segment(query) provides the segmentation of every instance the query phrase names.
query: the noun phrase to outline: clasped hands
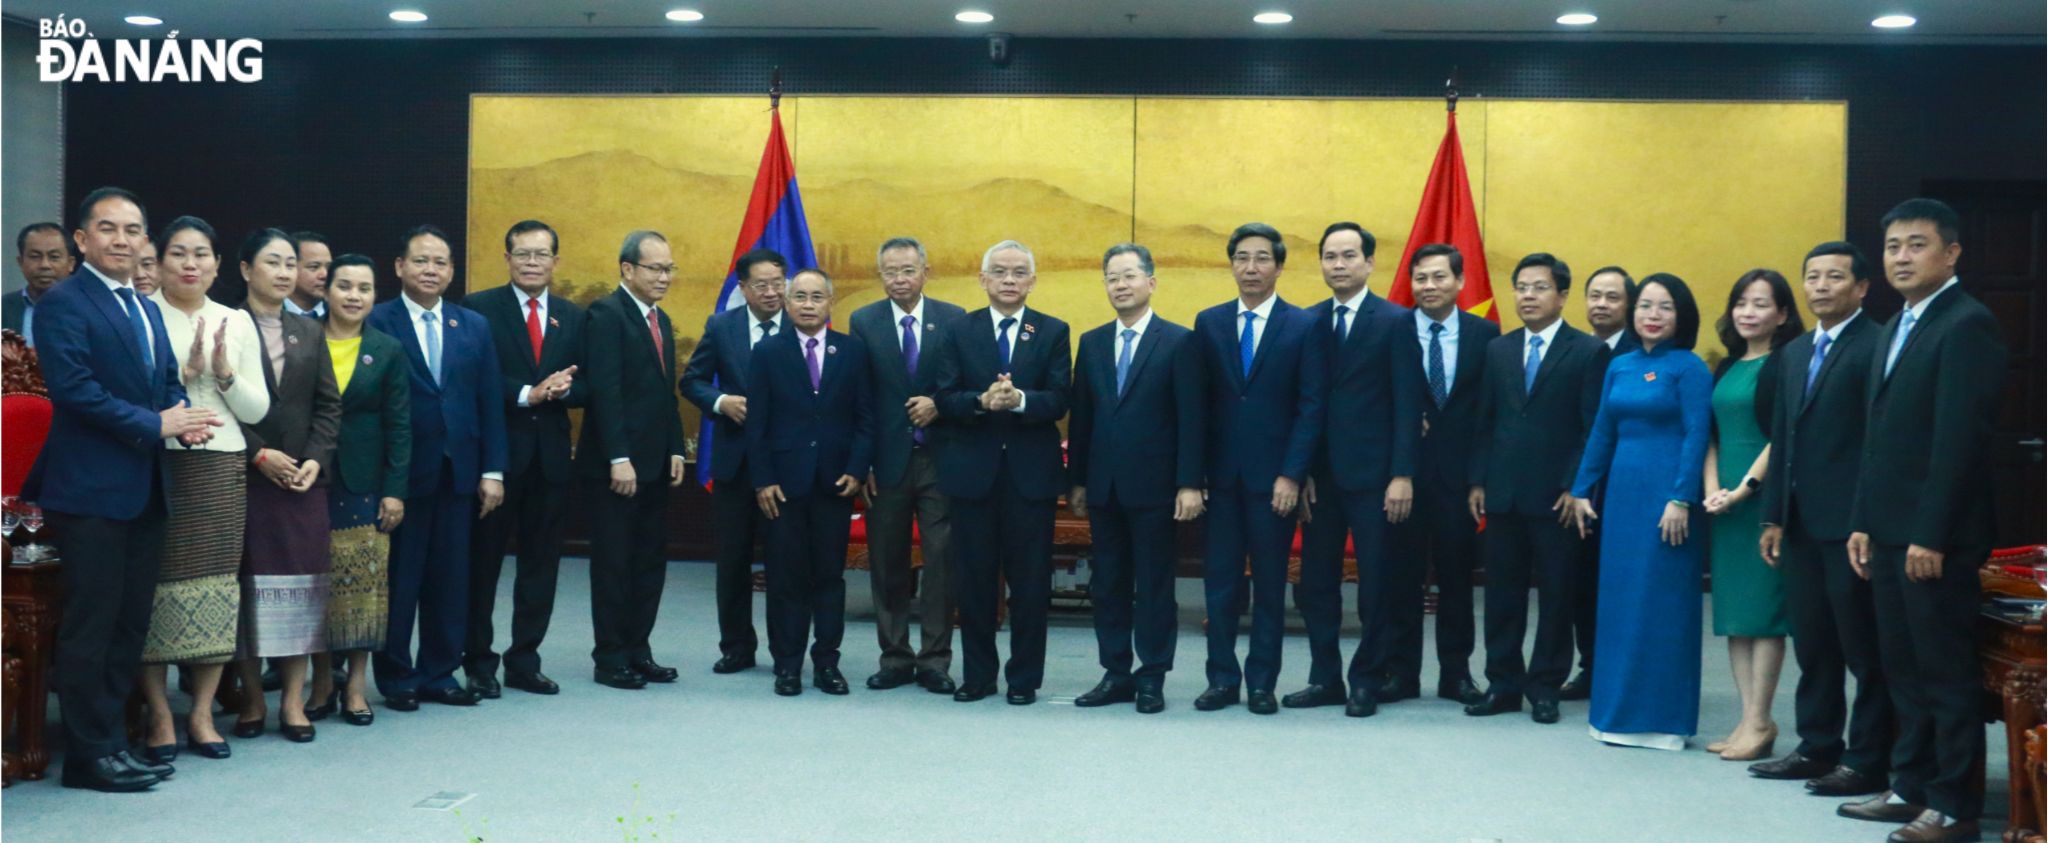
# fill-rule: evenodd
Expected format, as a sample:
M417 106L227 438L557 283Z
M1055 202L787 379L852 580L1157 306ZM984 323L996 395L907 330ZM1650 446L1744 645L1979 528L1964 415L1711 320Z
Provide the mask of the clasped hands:
M1024 398L1023 392L1015 387L1006 373L998 377L979 397L979 404L984 411L995 412L1013 410L1022 405Z
M548 375L529 389L527 400L529 406L563 398L573 385L573 379L578 367L573 365Z

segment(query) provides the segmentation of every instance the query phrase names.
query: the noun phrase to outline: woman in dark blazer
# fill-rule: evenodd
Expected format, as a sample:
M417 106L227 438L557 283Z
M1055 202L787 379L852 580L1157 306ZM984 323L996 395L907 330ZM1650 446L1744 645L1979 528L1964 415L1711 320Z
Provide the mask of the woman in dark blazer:
M403 521L411 448L410 399L407 364L400 341L363 323L375 301L374 265L368 257L348 253L332 262L325 297L327 312L324 336L341 394L340 430L335 451L336 466L328 492L332 567L326 621L328 651L313 655L313 705L308 710L309 720L320 720L338 711L352 725L369 725L375 717L365 698L369 653L383 648L388 620L389 534ZM330 653L345 653L349 672L344 696L333 688Z
M240 738L261 735L266 714L258 660L275 659L282 682L279 718L281 731L294 742L309 742L315 736L301 697L308 653L325 651L330 560L325 466L330 465L340 418L340 397L322 328L317 321L283 312L282 303L296 285L296 245L282 230L264 229L249 236L241 250L241 269L249 288L244 308L254 320L262 353L261 374L271 394L271 409L259 423L241 425L249 449L248 512L244 545L242 622L238 650L245 699L234 732Z

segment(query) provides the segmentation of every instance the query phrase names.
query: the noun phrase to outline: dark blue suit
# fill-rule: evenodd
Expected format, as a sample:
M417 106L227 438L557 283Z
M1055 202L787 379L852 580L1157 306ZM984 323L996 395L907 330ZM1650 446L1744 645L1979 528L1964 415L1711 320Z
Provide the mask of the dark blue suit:
M429 366L402 297L377 305L366 323L400 340L409 361L412 447L405 520L395 532L390 577L390 617L385 648L375 658L377 686L383 695L457 688L454 672L460 666L465 636L470 561L468 547L478 481L483 473L506 471L507 441L498 356L486 320L479 314L443 299L440 306L442 376L437 384ZM420 643L415 661L411 644L417 611Z
M844 628L845 588L843 574L852 514L852 498L839 496L838 479L848 475L865 484L874 457L875 421L867 347L856 338L827 330L813 350L821 368L818 387L812 388L805 348L811 340L792 328L756 347L749 368L750 396L746 441L751 489L779 486L785 497L770 528L767 566L769 647L776 675L800 675L809 630L814 622L818 633L811 654L814 669L837 668Z
M744 474L747 449L745 428L715 410L719 394L747 398L751 348L762 332L749 307L741 306L710 316L679 380L681 394L709 420L713 435L710 453L698 452L697 459L711 465L716 577L715 596L719 626L721 654L752 661L759 639L753 626L752 577L756 540L763 536L765 520L755 504L754 491Z
M1278 681L1285 613L1284 590L1295 522L1293 513L1276 515L1270 505L1274 481L1281 476L1304 482L1324 426L1324 354L1313 338L1313 317L1275 296L1248 376L1241 364L1238 299L1201 311L1194 325L1207 385L1205 474L1210 495L1205 573L1208 654L1206 670L1210 687L1233 688L1248 682L1252 691L1271 692ZM1239 621L1248 592L1254 612L1250 651L1241 671L1235 650ZM1245 576L1246 558L1250 558L1250 584Z
M84 265L41 297L32 328L53 411L49 435L21 494L46 509L56 533L66 594L57 644L54 684L60 700L70 767L127 749L122 710L138 670L156 589L167 511L167 478L161 468L161 411L187 400L156 304L136 298L149 326L152 352L146 357L124 302Z
M1069 431L1071 473L1085 489L1093 548L1090 588L1100 661L1111 681L1128 682L1132 674L1134 639L1140 666L1136 676L1156 691L1171 668L1177 635L1177 610L1173 590L1176 557L1173 509L1177 489L1202 487L1205 444L1204 389L1200 349L1190 330L1153 315L1132 351L1121 392L1116 372L1123 322L1115 321L1085 333L1079 343Z
M1391 478L1416 476L1422 397L1420 359L1411 312L1367 291L1357 299L1357 314L1347 314L1347 327L1341 339L1335 331L1334 300L1326 300L1304 312L1311 321L1313 347L1325 350L1327 399L1322 407L1326 420L1312 470L1317 498L1310 521L1303 529L1302 566L1295 596L1309 633L1311 655L1310 684L1342 689L1345 680L1339 676L1344 544L1350 534L1358 571L1358 612L1363 632L1346 677L1353 687L1369 687L1367 680L1385 675L1394 646L1392 622L1398 613L1390 597L1404 582L1388 565L1385 495Z

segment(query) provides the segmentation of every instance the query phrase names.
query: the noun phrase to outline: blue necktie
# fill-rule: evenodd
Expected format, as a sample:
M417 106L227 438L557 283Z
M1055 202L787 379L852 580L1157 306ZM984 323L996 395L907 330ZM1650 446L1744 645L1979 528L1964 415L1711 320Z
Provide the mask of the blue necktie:
M1348 336L1348 329L1347 316L1350 311L1349 305L1339 305L1335 309L1336 318L1335 329L1335 338L1341 344Z
M1248 379L1253 364L1255 352L1255 344L1254 323L1258 317L1256 313L1248 311L1243 314L1245 322L1240 338L1240 354L1241 370L1244 377Z
M1813 387L1822 368L1827 350L1831 343L1830 335L1823 331L1817 334L1814 347L1814 352L1809 364L1803 395L1807 398L1811 397Z
M1541 363L1541 350L1544 342L1541 336L1532 334L1529 343L1529 349L1525 359L1525 394L1532 391Z
M438 322L433 312L423 312L420 318L425 330L425 353L427 364L436 385L442 385L441 339Z
M1013 317L1005 317L998 322L999 332L998 338L999 371L1004 374L1009 374L1011 370L1012 346L1008 331L1018 321Z
M1917 321L1916 317L1910 309L1902 312L1900 325L1895 334L1888 356L1884 372L1886 379L1890 376L1911 331Z
M132 288L122 287L114 290L122 300L140 347L146 372L154 369L153 350L145 320Z
M1427 370L1428 384L1433 399L1437 407L1441 408L1447 400L1448 388L1441 338L1444 327L1442 323L1432 322L1430 326L1431 335L1428 351Z
M916 376L919 359L919 348L917 334L914 327L916 321L914 316L905 315L900 321L902 328L902 350L906 361L907 373L913 382ZM924 429L920 427L912 427L913 444L924 445Z
M1131 357L1132 347L1138 334L1135 330L1127 328L1121 331L1122 343L1116 362L1116 381L1117 393L1120 398L1124 394Z

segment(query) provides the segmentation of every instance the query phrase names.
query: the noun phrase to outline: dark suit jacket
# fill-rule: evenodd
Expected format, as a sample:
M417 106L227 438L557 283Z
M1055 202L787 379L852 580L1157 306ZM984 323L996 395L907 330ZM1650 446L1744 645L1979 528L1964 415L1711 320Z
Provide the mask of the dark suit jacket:
M0 328L21 333L26 310L29 306L26 290L19 290L8 294L0 302Z
M1805 388L1806 373L1814 355L1815 333L1810 330L1773 353L1781 365L1768 433L1772 448L1761 496L1761 519L1764 524L1785 526L1796 507L1804 530L1817 540L1840 541L1847 538L1865 430L1870 360L1882 327L1865 315L1859 315L1843 326L1822 364L1809 397Z
M1528 333L1523 327L1488 343L1479 425L1472 454L1470 485L1485 487L1487 512L1538 515L1550 514L1558 496L1573 487L1585 443L1596 418L1610 352L1599 339L1562 323L1541 362L1533 389L1525 391L1523 359Z
M353 494L405 499L411 456L410 388L403 346L398 340L374 328L364 326L358 358L347 388L341 391L341 414L335 448L334 476L339 487Z
M49 434L21 494L52 512L127 521L141 515L152 497L148 479L156 475L160 490L167 491L167 478L155 469L163 444L160 412L187 399L160 312L147 298L137 297L153 336L153 355L146 359L122 301L83 263L76 272L43 295L34 324L35 342L53 411Z
M1276 296L1248 379L1242 369L1239 352L1240 324L1237 298L1199 312L1193 329L1201 348L1207 395L1205 474L1208 488L1243 487L1255 491L1268 490L1279 475L1303 482L1317 451L1324 422L1324 348L1311 339L1316 330L1311 316Z
M747 449L744 429L714 409L719 394L749 397L747 376L751 354L751 332L758 327L748 307L740 306L715 314L707 319L703 334L689 359L679 385L683 397L699 408L704 417L711 420L713 432L713 453L707 456L699 453L698 460L711 459L713 480L748 482L740 476ZM786 320L776 335L788 331Z
M1499 336L1499 327L1490 320L1460 310L1457 314L1459 333L1456 368L1446 403L1439 408L1429 393L1426 365L1426 353L1413 331L1414 319L1409 320L1410 336L1418 351L1418 402L1427 425L1420 441L1419 481L1433 489L1449 490L1462 500L1468 490L1473 442L1478 434L1481 395L1484 390L1487 349L1490 342Z
M589 477L608 477L612 459L629 458L640 483L667 483L670 457L684 454L684 437L674 384L677 380L672 324L664 311L655 308L664 340L659 361L639 306L623 288L590 304L586 316L585 369L589 393L576 456L579 473Z
M267 448L281 452L300 462L312 460L323 466L315 485L326 485L332 473L334 451L341 415L341 400L320 321L281 312L282 333L286 343L282 376L275 374L269 362L270 351L260 326L256 332L263 379L271 397L269 412L259 422L241 425L252 458L257 451ZM248 468L252 482L268 482L252 464Z
M1028 500L1052 500L1067 491L1058 420L1066 415L1071 383L1071 345L1067 323L1027 306L1012 338L1011 381L1026 397L1023 411L984 412L978 398L996 379L1000 371L993 310L985 308L968 313L947 332L938 361L936 405L942 419L951 427L944 447L938 452L939 491L954 498L981 499L991 495L996 469L1006 461L1016 493Z
M821 374L818 390L812 391L800 333L791 326L759 344L750 360L748 422L745 426L750 482L755 489L776 485L792 500L810 495L835 496L837 479L848 474L864 483L874 459L875 417L868 348L858 338L827 330L818 350Z
M546 298L547 325L543 327L542 359L536 365L524 311L510 284L468 296L463 303L487 320L498 357L502 398L507 427L508 471L518 473L539 459L543 477L550 483L564 483L571 477L571 459L569 407L584 407L588 396L586 372L578 371L569 390L562 398L532 407L522 407L517 403L522 388L533 386L552 373L582 363L584 311L568 299L549 293Z
M1070 472L1095 504L1115 503L1120 506L1170 506L1179 488L1199 488L1203 486L1206 426L1201 351L1190 330L1154 314L1132 353L1124 390L1119 395L1116 378L1117 336L1124 328L1116 319L1082 335L1077 354L1069 432Z
M932 396L936 390L936 355L946 328L966 314L960 307L925 296L924 325L919 337L920 364L916 379L910 378L900 344L901 329L893 304L887 298L856 310L849 319L850 333L867 345L871 366L877 429L873 472L879 487L892 487L902 482L914 444L904 404L913 396ZM945 434L946 426L934 424L927 428L925 446L936 449Z
M2007 374L2007 353L1998 324L1989 310L1958 286L1936 295L1910 334L1888 379L1884 371L1886 356L1902 317L1896 317L1880 332L1871 354L1870 397L1851 532L1866 532L1879 545L1916 545L1944 552L1988 549L1993 538L1990 457L1991 426Z
M1383 492L1391 476L1415 477L1425 386L1411 311L1367 292L1350 320L1345 339L1341 344L1335 339L1334 300L1325 300L1304 312L1311 320L1313 346L1325 350L1324 423L1313 471L1321 480L1349 492Z
M455 494L473 494L483 472L504 472L507 461L505 417L497 386L500 382L497 354L484 319L475 312L445 300L441 303L443 380L439 385L434 381L402 297L376 305L366 324L399 340L409 361L412 448L407 492L414 496L435 492L442 459L447 457L452 467L451 485Z

